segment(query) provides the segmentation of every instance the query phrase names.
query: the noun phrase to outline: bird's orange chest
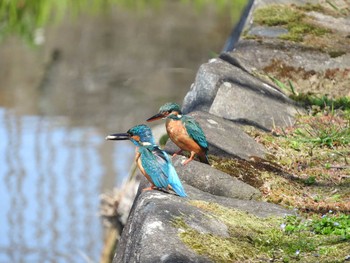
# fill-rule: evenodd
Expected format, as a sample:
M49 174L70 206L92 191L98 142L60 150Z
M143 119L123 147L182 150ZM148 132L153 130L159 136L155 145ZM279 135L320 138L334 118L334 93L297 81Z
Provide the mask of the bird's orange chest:
M179 147L184 150L191 151L197 151L200 149L198 145L188 134L186 129L181 120L179 120L167 119L166 125L166 129L169 136L172 141Z
M135 155L135 161L142 174L144 175L151 184L153 184L153 183L149 175L148 175L143 167L142 162L140 156L141 158L141 154L138 152L138 148L136 148Z
M169 135L170 138L173 139L184 137L188 137L188 135L186 129L182 123L181 120L176 120L168 119L166 123L166 129Z

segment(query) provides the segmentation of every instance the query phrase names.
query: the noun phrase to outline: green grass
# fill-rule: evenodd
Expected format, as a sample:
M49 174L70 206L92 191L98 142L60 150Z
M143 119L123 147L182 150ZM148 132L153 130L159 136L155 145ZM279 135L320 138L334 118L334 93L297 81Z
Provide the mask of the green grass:
M348 113L338 110L325 109L314 115L297 116L296 122L293 126L282 128L276 127L272 133L266 133L250 127L246 131L260 143L264 145L268 153L265 159L248 161L229 159L212 159L212 165L217 169L236 177L257 188L261 191L263 200L283 205L287 207L297 208L300 212L322 214L329 210L346 213L350 213L350 191L349 187L350 179L350 150L349 146L350 140L350 110Z
M321 96L309 93L302 93L297 91L294 85L291 80L288 80L288 84L283 83L283 82L275 77L268 75L269 78L282 90L286 91L289 95L290 98L296 101L301 104L305 107L310 108L316 105L320 109L330 108L333 110L341 109L346 111L350 110L350 97L329 98L327 95L321 95Z
M343 146L349 144L350 140L350 128L348 127L343 129L331 123L327 127L327 124L311 123L305 127L297 129L294 134L294 138L293 141L299 142L310 145L312 147L318 147L327 146L332 148L336 146Z
M298 94L295 89L293 84L289 79L288 83L288 86L286 85L282 82L276 78L272 76L268 76L280 89L290 92L292 95L297 96L298 96Z
M304 231L309 231L316 234L328 236L339 236L340 240L345 241L350 240L350 215L342 214L335 215L331 213L323 215L322 217L315 217L310 220L303 221L299 218L295 216L288 216L285 225L285 231L290 234L299 232Z
M292 94L291 93L290 98L296 101L301 103L301 104L306 107L317 106L321 108L319 109L323 109L327 107L334 109L350 110L350 97L330 98L329 97L325 95L319 96L313 94L305 93L301 93L299 94Z

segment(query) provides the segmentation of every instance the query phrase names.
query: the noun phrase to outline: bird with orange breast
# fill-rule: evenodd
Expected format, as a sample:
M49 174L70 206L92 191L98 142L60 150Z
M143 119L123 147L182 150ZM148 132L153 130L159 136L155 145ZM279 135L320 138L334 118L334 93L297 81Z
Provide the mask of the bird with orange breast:
M159 112L155 115L146 120L149 122L154 121L160 119L166 119L166 129L170 139L181 149L173 155L180 154L183 150L190 152L190 157L182 164L185 165L194 159L197 154L199 160L203 163L209 164L208 155L207 157L208 147L208 143L205 135L202 129L197 121L192 117L187 115L183 115L180 108L178 104L169 102L160 107Z

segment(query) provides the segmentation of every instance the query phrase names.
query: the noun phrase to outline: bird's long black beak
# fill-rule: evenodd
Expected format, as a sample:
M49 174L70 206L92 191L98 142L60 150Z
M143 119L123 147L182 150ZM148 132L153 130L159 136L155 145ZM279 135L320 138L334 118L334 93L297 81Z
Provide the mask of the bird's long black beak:
M128 140L130 139L130 135L127 133L120 133L118 134L113 134L109 135L104 139L109 140Z
M146 120L147 122L151 122L162 118L164 117L164 114L162 113L157 113L157 114L151 117Z

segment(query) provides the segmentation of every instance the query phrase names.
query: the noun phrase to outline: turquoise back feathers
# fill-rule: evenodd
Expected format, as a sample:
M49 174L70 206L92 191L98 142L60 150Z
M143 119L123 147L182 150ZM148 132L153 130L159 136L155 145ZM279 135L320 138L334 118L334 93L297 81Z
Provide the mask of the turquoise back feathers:
M150 176L155 186L162 189L167 189L169 184L174 191L174 192L180 196L183 197L187 196L184 190L180 180L174 167L167 153L159 148L158 146L154 145L155 146L140 147L139 150L141 154L141 159L142 165L147 174Z

